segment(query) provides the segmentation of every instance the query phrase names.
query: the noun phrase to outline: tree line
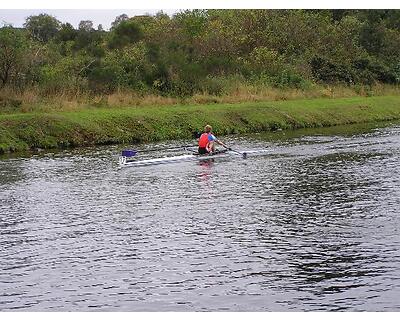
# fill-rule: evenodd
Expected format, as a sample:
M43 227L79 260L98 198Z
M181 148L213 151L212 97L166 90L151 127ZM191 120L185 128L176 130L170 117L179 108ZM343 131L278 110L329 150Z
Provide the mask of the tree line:
M52 16L43 14L28 17L21 29L7 24L0 28L0 89L7 88L21 92L35 86L43 95L63 93L77 94L84 92L107 94L119 90L131 90L140 94L148 93L173 96L189 96L199 92L218 95L223 93L231 78L243 82L283 88L306 88L313 84L371 85L377 83L400 84L400 10L185 10L170 16L162 12L152 15L129 17L124 14L117 17L108 31L88 20L80 22L77 29L69 23L62 23Z

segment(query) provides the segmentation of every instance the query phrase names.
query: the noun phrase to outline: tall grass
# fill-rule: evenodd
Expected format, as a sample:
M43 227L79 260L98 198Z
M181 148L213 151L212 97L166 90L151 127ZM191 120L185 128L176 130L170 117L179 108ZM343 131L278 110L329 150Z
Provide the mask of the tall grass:
M30 88L20 92L6 88L0 91L0 113L71 111L96 108L112 108L150 106L161 106L195 104L211 104L253 102L294 100L299 99L360 97L400 95L400 86L378 84L371 86L315 85L302 89L289 88L283 89L248 83L233 79L229 81L224 80L221 85L224 89L218 94L211 94L206 90L189 97L176 97L148 94L143 95L133 91L122 89L108 95L97 95L86 92L75 92L67 91L54 94L45 94L38 88Z

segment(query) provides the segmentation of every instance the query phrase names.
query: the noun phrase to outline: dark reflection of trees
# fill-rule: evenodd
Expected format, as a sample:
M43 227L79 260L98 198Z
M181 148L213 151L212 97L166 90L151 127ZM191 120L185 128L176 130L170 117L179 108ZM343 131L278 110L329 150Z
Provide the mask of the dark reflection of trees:
M0 160L0 185L1 187L5 187L10 184L18 183L19 182L24 181L24 180L26 176L22 163L19 161L4 161Z
M1 245L4 249L7 244L12 245L11 239L8 235L13 236L17 234L26 232L25 228L16 227L26 220L26 210L18 201L19 197L14 194L13 190L13 186L19 183L26 181L26 173L21 162L12 160L10 161L0 161L0 230L0 240L4 240L5 242L1 241ZM20 242L24 241L22 238Z
M290 161L274 177L274 190L268 195L276 200L277 205L269 214L264 228L258 230L259 239L274 253L268 257L260 252L258 256L264 256L272 265L283 267L272 272L268 271L271 278L263 284L270 286L272 282L279 287L312 293L315 297L347 292L349 289L364 286L373 286L374 277L388 271L388 257L371 244L363 243L364 231L360 230L358 223L367 221L378 214L380 185L371 172L366 175L363 169L371 156L367 154L343 153L341 154L332 154L299 161ZM275 228L270 228L272 222Z

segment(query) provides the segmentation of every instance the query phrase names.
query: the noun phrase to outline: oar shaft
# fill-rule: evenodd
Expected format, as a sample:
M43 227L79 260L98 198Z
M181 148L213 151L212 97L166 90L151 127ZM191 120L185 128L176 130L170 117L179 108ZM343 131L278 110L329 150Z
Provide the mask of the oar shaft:
M231 148L229 148L227 149L237 154L240 154L243 158L247 158L247 152L242 152L235 150Z

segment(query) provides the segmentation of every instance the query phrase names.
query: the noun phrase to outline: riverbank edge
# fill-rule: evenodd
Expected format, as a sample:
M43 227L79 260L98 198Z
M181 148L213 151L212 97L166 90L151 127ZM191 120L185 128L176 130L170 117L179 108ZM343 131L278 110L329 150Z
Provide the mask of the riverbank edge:
M400 96L379 96L377 97L361 97L330 99L316 99L281 101L254 102L233 104L184 105L108 108L89 109L70 112L0 114L0 153L6 153L40 149L59 149L83 146L117 144L134 144L158 141L185 139L193 139L193 132L202 131L205 124L212 124L216 135L223 135L304 128L324 127L359 123L400 120Z

